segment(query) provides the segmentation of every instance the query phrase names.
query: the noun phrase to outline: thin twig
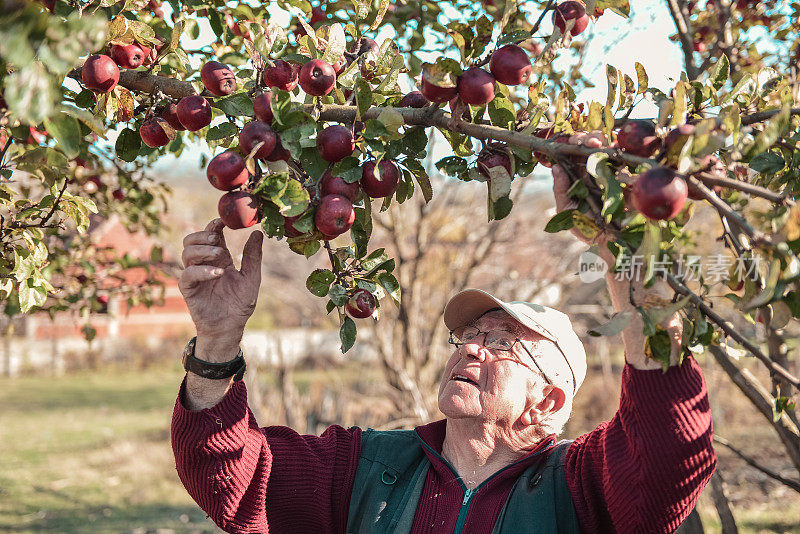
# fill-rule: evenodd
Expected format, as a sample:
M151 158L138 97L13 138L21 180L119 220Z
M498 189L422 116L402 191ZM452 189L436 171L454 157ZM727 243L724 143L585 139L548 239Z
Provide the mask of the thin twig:
M800 493L800 482L789 479L786 478L766 467L761 465L751 458L743 453L735 447L726 439L714 434L713 438L714 442L724 446L752 467L799 493Z
M666 273L666 279L669 284L674 290L682 295L689 297L691 301L697 305L704 315L714 323L730 337L742 345L758 359L769 369L771 373L778 374L790 383L796 388L800 390L800 380L770 358L766 355L757 347L736 330L733 326L728 324L724 319L707 305L700 296L696 294L680 282L675 276L670 273Z
M763 187L746 182L725 177L720 177L704 172L694 174L692 175L706 185L717 185L740 191L745 192L753 196L764 198L780 205L792 206L795 202L784 194L778 193Z

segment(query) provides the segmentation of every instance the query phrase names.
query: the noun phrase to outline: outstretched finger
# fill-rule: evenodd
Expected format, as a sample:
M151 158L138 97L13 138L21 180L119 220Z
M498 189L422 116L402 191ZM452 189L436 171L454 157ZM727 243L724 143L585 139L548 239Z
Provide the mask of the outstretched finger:
M216 279L223 275L225 269L209 265L193 265L186 268L181 274L179 281L179 289L184 296L198 285L204 282Z
M245 278L254 282L256 286L260 285L261 266L262 254L263 235L261 231L255 230L249 237L244 247L242 256L241 267L241 271Z
M575 204L569 199L567 193L571 185L566 171L559 165L555 165L552 167L553 183L553 189L557 212L561 212Z

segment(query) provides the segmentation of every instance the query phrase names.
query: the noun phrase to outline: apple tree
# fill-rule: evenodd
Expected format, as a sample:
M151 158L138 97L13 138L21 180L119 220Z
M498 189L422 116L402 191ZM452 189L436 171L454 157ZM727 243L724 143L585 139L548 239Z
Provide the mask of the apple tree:
M217 1L69 0L42 5L21 0L4 0L0 22L2 187L0 290L23 311L92 305L86 289L99 265L81 236L92 212L120 213L129 226L156 233L166 190L146 179L146 167L165 154L180 154L190 142L204 141L210 149L203 161L212 194L220 190L219 214L231 230L255 226L303 256L326 255L331 266L311 272L306 281L307 290L324 300L320 308L338 315L343 353L355 343L358 320L378 316L382 304L401 301L394 259L370 245L374 216L417 195L428 201L435 193L423 161L436 156L436 168L452 180L485 182L487 220L503 220L513 208L512 189L537 166L561 165L569 177L576 207L560 212L547 223L547 232L576 230L591 238L605 234L620 273L639 257L647 283L668 283L674 298L639 306L594 330L597 335L615 335L636 312L643 318L649 356L667 362L670 342L660 320L679 311L684 319L684 352L726 353L732 347L741 348L763 364L774 379L773 394L750 398L768 411L799 470L800 450L794 399L800 382L789 370L785 353L781 360L742 333L713 303L719 290L739 317L764 324L770 332L793 328L800 313L800 211L797 207L798 75L800 51L797 4L722 0L666 1L685 60L685 74L670 87L649 87L646 64L624 72L608 64L606 101L579 102L575 94L591 83L577 70L594 22L603 17L628 17L628 0L446 1L336 0L317 5L304 0L283 0L257 5ZM714 209L729 256L761 265L744 273L731 268L720 281L688 276L682 262L697 237L688 227L697 212ZM441 135L450 146L443 158L429 152L431 135ZM193 49L184 44L201 36L201 21L214 33L210 43ZM645 100L657 110L651 118L630 118ZM577 142L584 131L604 141L598 148ZM756 46L767 32L770 48ZM756 385L741 386L749 396Z

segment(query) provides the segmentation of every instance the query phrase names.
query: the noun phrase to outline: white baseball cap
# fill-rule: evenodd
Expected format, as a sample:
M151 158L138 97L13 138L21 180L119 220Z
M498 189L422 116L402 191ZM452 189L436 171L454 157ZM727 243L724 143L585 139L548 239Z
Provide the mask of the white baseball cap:
M557 376L565 375L573 387L573 395L585 379L587 366L586 355L582 342L574 331L571 321L567 315L559 311L540 304L521 301L505 302L480 289L467 289L458 293L449 300L444 312L444 324L451 330L467 325L491 309L500 308L504 310L522 325L538 333L555 344L563 355L563 360L566 365L565 369L557 369Z

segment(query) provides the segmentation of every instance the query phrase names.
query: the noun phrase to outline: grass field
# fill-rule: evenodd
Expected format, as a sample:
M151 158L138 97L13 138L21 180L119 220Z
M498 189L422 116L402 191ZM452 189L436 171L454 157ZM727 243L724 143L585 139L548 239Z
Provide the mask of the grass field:
M219 532L191 500L177 477L169 444L169 421L181 374L178 368L130 372L110 371L72 374L62 377L22 377L0 381L0 532L157 532L170 532Z
M140 371L112 370L73 373L62 377L25 376L11 379L0 377L0 532L28 533L32 532L164 534L219 531L188 496L176 475L169 440L169 422L182 373L177 366ZM800 496L736 463L723 451L719 451L729 494L741 533L800 533ZM719 404L731 407L716 427L732 440L739 433L749 433L751 450L763 449L766 456L780 456L769 429L758 424L751 426L741 421L759 421L746 413L746 408L734 408L731 399L721 398ZM721 531L709 495L704 495L699 506L708 533ZM301 388L309 378L304 371L295 377ZM585 412L580 406L575 413Z

